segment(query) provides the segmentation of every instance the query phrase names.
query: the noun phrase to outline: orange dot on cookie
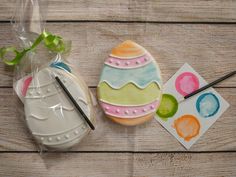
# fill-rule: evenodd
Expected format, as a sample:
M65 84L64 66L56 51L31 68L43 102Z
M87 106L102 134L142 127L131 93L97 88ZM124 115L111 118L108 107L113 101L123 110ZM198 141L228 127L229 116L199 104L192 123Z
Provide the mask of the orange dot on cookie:
M180 137L184 138L185 141L189 141L194 137L198 135L200 130L200 124L198 120L195 116L191 115L184 115L174 121L174 128L175 128L177 132Z

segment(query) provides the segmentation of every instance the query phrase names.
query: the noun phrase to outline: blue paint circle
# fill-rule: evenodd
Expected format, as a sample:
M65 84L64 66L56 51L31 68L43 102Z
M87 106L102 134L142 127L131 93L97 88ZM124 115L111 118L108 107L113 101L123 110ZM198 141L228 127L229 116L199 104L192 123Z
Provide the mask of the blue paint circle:
M68 65L62 62L53 62L50 66L55 68L62 69L63 70L71 73L71 70Z
M220 103L217 97L212 93L205 93L201 95L200 95L197 100L196 104L196 108L198 112L202 117L207 118L215 115L218 111L220 107Z

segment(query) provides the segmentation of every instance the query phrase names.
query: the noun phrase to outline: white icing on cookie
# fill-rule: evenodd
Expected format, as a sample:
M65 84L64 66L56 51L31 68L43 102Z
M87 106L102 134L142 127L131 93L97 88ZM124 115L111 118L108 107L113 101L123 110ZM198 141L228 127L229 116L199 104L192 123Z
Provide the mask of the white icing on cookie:
M63 149L68 148L79 142L89 131L90 129L84 119L71 102L56 81L54 77L58 76L62 81L71 94L80 106L89 119L93 121L91 102L88 98L88 94L83 88L78 80L71 76L71 74L62 70L57 69L53 68L46 68L41 70L34 75L31 83L27 91L25 99L25 110L26 120L29 128L36 139L39 143L46 146L50 148Z

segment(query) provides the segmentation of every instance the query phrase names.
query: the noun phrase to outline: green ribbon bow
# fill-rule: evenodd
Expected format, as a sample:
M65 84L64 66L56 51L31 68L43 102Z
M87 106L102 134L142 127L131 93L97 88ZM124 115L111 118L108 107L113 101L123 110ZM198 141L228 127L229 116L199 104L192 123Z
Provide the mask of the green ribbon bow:
M57 36L45 31L43 31L34 42L31 47L27 48L28 49L23 49L23 51L19 51L15 49L17 48L11 47L6 47L0 48L0 60L1 58L3 62L8 65L14 65L18 64L25 55L28 52L33 50L34 49L43 41L45 46L51 51L57 53L62 53L67 51L68 47L60 36ZM10 60L5 57L7 53L8 53L11 52L15 54L15 57L11 60Z

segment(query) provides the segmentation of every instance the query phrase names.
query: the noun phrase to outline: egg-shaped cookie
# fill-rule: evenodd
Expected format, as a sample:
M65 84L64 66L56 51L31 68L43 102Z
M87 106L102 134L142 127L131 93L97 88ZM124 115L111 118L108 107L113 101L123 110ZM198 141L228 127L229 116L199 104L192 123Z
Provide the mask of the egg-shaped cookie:
M48 148L59 149L63 150L71 147L81 141L84 136L90 131L90 127L87 124L82 116L77 110L68 97L67 97L62 89L55 79L55 76L58 76L73 97L90 120L93 121L94 117L92 104L89 91L84 87L83 82L78 78L71 74L69 68L56 69L59 67L52 66L50 67L44 68L33 74L32 79L27 89L25 97L25 111L26 121L29 128L34 137L38 143Z
M101 73L100 80L98 86L98 98L101 106L106 116L118 123L124 125L131 126L141 124L153 118L154 114L160 103L162 94L162 83L160 70L158 65L155 60L147 50L133 41L128 40L115 47L112 51L108 58L104 63L104 66Z

